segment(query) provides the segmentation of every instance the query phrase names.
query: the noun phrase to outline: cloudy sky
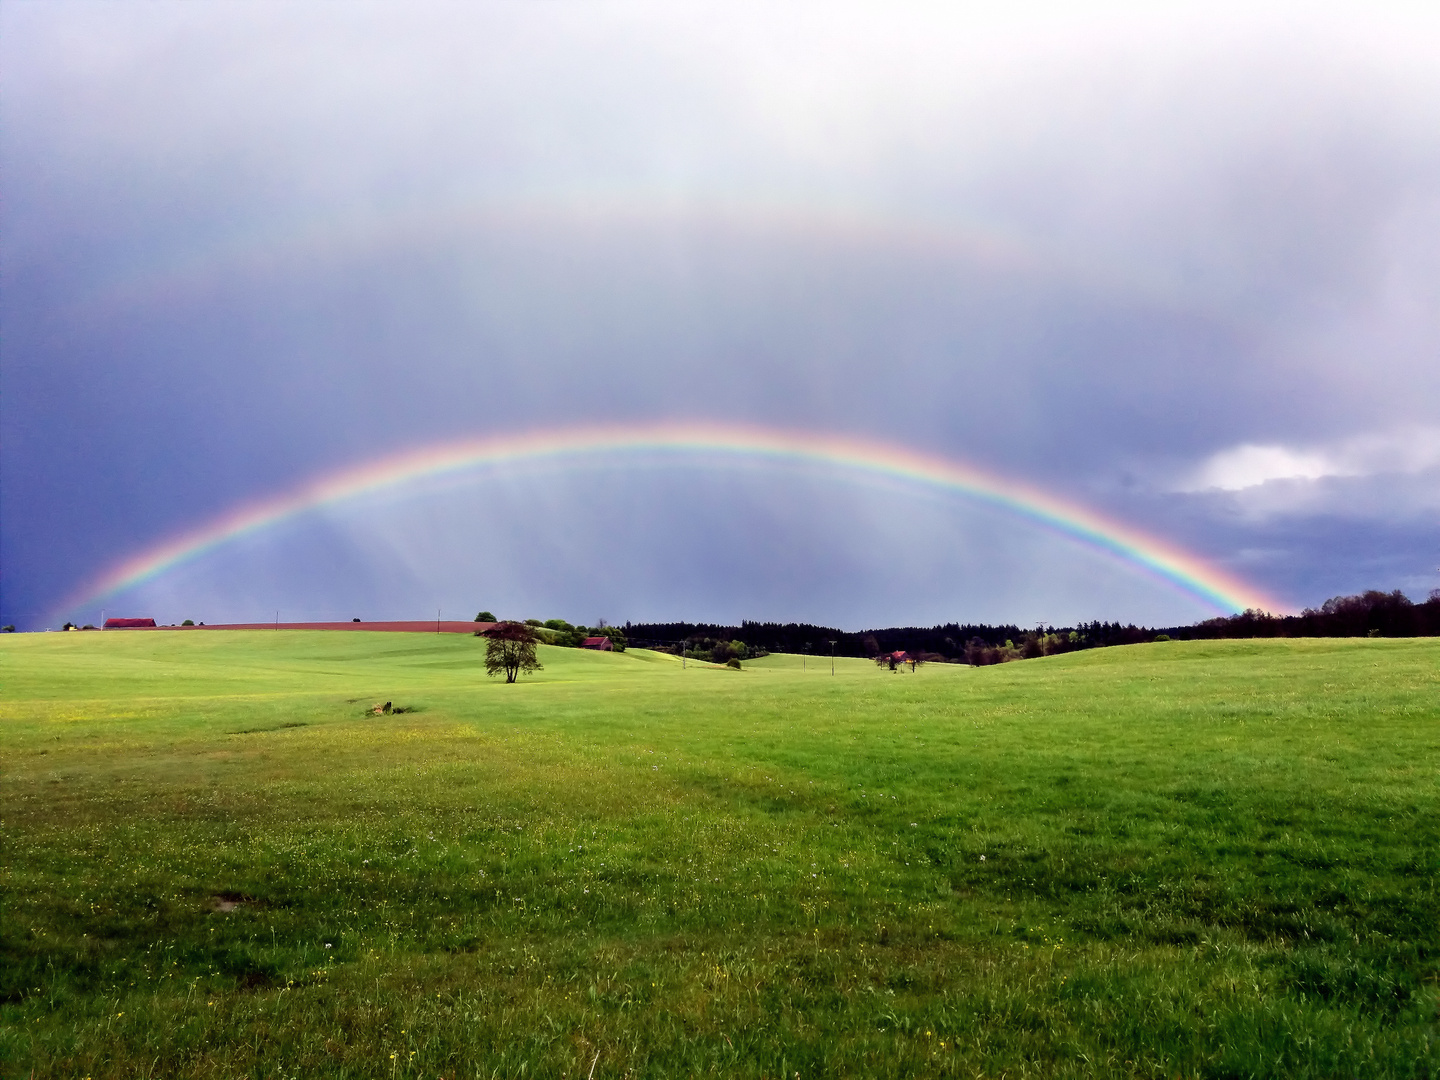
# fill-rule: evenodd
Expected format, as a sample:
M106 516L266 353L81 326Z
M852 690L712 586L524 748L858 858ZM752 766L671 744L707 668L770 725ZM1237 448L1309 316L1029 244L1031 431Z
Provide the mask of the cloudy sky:
M0 7L0 504L1 618L27 629L114 614L206 619L470 616L481 606L515 617L814 620L854 628L899 623L1120 619L1167 625L1216 613L1199 599L1025 519L950 494L829 470L732 459L592 457L401 485L241 536L117 596L86 593L108 568L233 510L351 467L444 441L598 424L704 421L864 438L941 456L1023 481L1194 553L1293 610L1363 588L1403 589L1419 600L1440 582L1440 21L1417 7L1071 5L82 3L9 1Z

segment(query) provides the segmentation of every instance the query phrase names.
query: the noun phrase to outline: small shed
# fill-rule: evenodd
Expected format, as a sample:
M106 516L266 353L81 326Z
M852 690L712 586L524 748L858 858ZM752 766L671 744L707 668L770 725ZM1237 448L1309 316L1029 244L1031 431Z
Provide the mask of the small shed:
M157 624L153 618L107 618L104 623L104 629L119 629L156 628Z
M582 643L582 648L600 651L613 651L613 644L610 638L605 636L586 637Z

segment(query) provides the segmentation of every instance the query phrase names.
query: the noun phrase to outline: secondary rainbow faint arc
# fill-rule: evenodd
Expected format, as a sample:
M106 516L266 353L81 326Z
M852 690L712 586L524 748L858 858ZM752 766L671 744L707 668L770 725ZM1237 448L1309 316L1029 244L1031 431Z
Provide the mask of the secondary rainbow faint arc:
M540 431L450 442L401 453L324 476L280 496L238 506L200 526L159 543L114 566L89 586L71 607L78 608L135 587L228 541L272 527L299 514L419 479L478 468L607 453L717 453L822 464L951 490L978 501L1007 509L1147 571L1220 610L1276 609L1277 604L1250 584L1169 543L1021 481L899 445L865 439L737 425L701 423L664 423L644 426L590 427Z

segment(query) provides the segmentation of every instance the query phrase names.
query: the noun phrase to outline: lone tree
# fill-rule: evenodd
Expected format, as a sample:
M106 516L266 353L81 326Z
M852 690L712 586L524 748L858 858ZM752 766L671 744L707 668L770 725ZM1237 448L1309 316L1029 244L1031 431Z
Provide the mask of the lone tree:
M530 673L543 669L536 656L536 637L532 628L524 623L511 621L497 623L488 629L476 632L476 636L483 636L486 640L485 669L490 677L504 672L507 683L514 683L521 672Z

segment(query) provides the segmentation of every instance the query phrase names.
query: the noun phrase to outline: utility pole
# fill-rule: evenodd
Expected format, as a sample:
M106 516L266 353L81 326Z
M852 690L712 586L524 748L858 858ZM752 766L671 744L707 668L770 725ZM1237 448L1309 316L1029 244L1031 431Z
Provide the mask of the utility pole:
M437 635L440 633L441 609L437 607L436 631Z
M836 641L832 640L829 643L831 647L832 670L831 671L832 677L835 673L835 649Z
M275 616L275 630L278 631L279 615L278 609Z

